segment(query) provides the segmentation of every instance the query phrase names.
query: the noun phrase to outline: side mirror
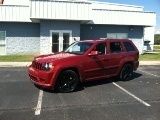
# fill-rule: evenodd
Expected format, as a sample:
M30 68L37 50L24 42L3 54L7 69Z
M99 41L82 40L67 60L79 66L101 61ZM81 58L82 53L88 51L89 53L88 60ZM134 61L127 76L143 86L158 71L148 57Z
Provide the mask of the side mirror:
M90 56L94 56L98 55L98 51L92 51L87 55Z

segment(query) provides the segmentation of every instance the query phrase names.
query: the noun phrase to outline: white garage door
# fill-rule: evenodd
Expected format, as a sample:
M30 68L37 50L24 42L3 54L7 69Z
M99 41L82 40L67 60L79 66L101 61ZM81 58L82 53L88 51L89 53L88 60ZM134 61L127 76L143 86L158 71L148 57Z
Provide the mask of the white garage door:
M128 34L126 33L107 33L107 38L114 39L127 39L128 38Z

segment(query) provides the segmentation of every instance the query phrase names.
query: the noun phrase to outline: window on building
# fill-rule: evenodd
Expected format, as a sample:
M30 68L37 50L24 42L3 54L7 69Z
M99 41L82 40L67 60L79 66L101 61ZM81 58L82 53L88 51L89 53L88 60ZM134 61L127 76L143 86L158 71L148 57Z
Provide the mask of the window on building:
M127 39L128 38L128 34L126 33L107 33L107 38L114 39Z
M111 42L110 45L110 49L112 53L119 52L123 51L122 50L122 47L120 42Z
M135 49L133 45L129 42L124 42L124 45L127 51L135 51Z
M100 52L98 53L101 54L105 54L106 52L106 44L105 43L101 43L96 46L96 51Z
M0 31L0 44L4 44L5 42L5 31Z
M0 55L4 55L5 53L5 39L6 35L5 31L0 31Z

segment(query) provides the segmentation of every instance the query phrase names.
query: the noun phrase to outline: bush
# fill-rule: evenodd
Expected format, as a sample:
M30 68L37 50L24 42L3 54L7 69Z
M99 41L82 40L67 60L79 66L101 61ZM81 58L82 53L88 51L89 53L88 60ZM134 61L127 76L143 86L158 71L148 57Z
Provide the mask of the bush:
M155 35L154 38L154 44L156 45L160 45L160 35L158 34L159 35Z

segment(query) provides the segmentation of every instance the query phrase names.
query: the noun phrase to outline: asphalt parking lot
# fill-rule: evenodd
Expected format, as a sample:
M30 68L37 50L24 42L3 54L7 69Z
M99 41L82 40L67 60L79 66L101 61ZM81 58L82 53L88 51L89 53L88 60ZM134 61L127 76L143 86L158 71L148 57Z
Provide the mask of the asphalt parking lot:
M27 75L26 68L0 68L0 120L159 120L160 118L160 66L140 66L138 70L134 74L133 80L127 81L117 81L114 79L108 79L104 81L88 83L85 83L78 91L70 93L53 93L48 91L44 91L37 88L31 83Z

